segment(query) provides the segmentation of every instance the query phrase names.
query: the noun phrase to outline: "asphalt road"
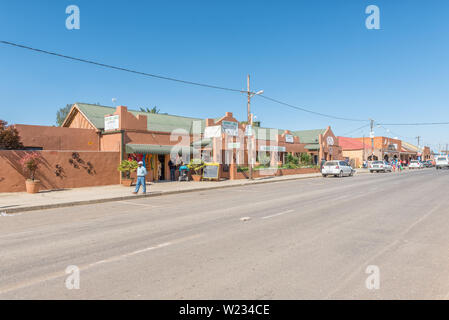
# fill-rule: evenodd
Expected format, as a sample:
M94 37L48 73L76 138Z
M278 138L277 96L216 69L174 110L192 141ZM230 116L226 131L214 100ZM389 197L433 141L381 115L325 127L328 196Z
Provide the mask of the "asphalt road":
M344 178L320 178L265 184L118 202L39 211L0 217L0 299L264 299L447 299L449 293L449 170L424 169L400 174L367 174ZM80 289L66 289L66 267L74 264L80 271ZM366 274L367 266L379 271L379 288L367 289L366 279L377 274Z

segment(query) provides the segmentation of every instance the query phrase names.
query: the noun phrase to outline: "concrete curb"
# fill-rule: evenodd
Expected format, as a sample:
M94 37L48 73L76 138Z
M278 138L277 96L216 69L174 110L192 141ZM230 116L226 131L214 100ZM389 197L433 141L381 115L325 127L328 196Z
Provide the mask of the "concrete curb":
M260 184L281 182L306 179L321 178L321 173L314 176L295 177L279 180L257 180L252 182L244 180L243 182L230 185L221 185L204 187L182 190L164 191L151 193L144 195L133 195L109 198L76 201L43 205L32 206L6 209L0 210L4 213L9 214L23 212L34 211L48 209L68 207L78 206L92 204L121 201L133 199L137 199L184 193L203 191L215 189L221 189L251 185ZM368 172L356 172L359 174L370 173Z

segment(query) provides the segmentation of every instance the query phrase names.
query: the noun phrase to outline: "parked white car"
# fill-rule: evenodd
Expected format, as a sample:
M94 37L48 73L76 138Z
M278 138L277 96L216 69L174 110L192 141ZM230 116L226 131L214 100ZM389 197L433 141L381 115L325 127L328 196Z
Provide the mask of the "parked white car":
M435 161L435 163L436 169L449 168L449 160L448 156L438 156Z
M373 161L370 163L369 170L371 173L376 172L392 172L392 167L388 162L384 161Z
M333 175L337 177L349 176L353 176L353 175L355 171L347 162L343 161L335 160L331 160L333 161L328 161L324 163L322 170L322 173L323 177L327 177L329 175Z
M424 167L422 163L420 161L416 160L411 160L409 165L409 169L422 169Z

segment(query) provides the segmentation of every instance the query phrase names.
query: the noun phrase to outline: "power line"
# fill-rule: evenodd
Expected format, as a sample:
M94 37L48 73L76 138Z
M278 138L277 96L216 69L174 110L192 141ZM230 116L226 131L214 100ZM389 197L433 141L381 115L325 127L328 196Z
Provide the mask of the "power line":
M58 57L71 60L90 64L106 68L137 74L154 78L170 81L191 85L226 91L242 93L248 93L247 91L210 84L191 81L174 78L125 68L75 57L65 55L58 53L40 49L27 46L7 41L0 40L0 43L11 46ZM333 119L340 120L358 122L370 121L367 119L359 119L340 117L318 112L302 107L297 106L263 95L257 95L260 97L273 102L298 110L312 114ZM430 125L448 125L449 122L432 122L428 123L400 123L384 124L382 125L401 126Z
M340 120L350 121L357 122L365 122L370 120L364 119L365 120L359 119L355 119L340 117L326 114L317 112L301 107L296 106L282 101L271 98L265 95L257 95L260 97L273 102L298 110L317 115L329 118Z
M118 70L150 77L171 81L192 85L222 90L242 93L246 93L246 91L224 87L208 84L195 82L173 78L134 70L115 66L97 62L65 55L40 49L35 48L6 41L0 40L0 43L29 50L41 53L55 56L76 61L90 64L112 69Z
M342 135L342 136L346 136L358 131L359 130L360 130L366 127L370 126L370 124L366 124L356 129L350 131Z
M429 125L448 125L449 123L449 122L430 122L428 123L377 123L380 125L398 126L412 126Z
M1 40L0 39L0 43L7 45L29 50L40 53L54 56L75 61L86 63L98 66L117 70L141 75L155 78L165 80L177 82L192 85L215 89L223 90L232 92L247 93L247 91L243 90L236 89L218 86L210 84L194 82L160 75L153 74L116 66L111 65L93 61L74 57L65 55L58 53L31 47L7 41ZM263 95L259 95L259 96L271 101L294 109L329 118L340 120L361 122L362 121L367 121L367 120L344 118L313 111L305 108L292 105Z

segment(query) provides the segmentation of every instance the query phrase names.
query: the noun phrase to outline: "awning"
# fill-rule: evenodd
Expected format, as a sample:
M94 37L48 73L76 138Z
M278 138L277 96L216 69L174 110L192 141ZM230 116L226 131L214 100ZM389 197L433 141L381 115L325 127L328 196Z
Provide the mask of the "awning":
M169 154L174 150L179 150L178 152L179 154L184 153L193 153L193 149L192 147L188 147L160 145L135 144L127 144L126 147L126 153L150 154Z
M309 144L305 146L305 149L310 150L320 150L320 145L318 144Z
M202 147L211 146L212 144L212 139L210 138L206 138L199 140L195 141L190 145L193 146L197 147L198 145Z

